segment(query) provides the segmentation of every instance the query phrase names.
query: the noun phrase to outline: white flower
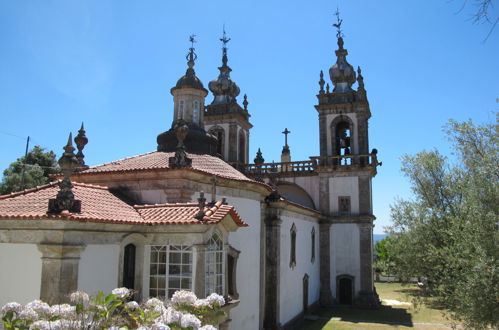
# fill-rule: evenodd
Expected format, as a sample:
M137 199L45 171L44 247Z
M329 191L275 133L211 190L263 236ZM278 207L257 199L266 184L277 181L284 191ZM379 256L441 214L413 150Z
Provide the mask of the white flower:
M178 306L181 305L190 305L194 304L197 299L196 295L190 291L180 290L181 291L176 291L173 295L171 299L172 303Z
M62 325L60 320L52 321L39 320L31 324L29 328L30 330L34 329L47 330L58 330L63 329Z
M2 315L5 315L7 312L12 311L19 313L23 308L24 307L20 304L16 302L12 302L8 303L2 307Z
M126 303L125 307L130 310L135 310L139 308L140 307L138 303L135 301L131 301L127 303Z
M42 315L46 315L50 314L50 306L46 303L40 300L34 300L26 305L26 308L29 308Z
M115 326L114 326L107 328L107 330L126 330L127 328Z
M146 307L149 308L153 308L158 305L163 305L163 302L160 300L156 298L152 298L148 300L147 300L145 304Z
M194 302L193 306L199 308L206 307L210 306L210 302L206 299L199 299Z
M214 305L218 303L219 306L223 306L225 303L225 301L223 297L222 296L215 293L212 293L205 299L210 302L210 304L214 306Z
M20 319L33 321L38 319L38 315L33 309L29 308L24 308L19 314L18 318Z
M168 307L165 312L162 316L162 319L164 319L166 315L166 318L165 323L170 324L174 323L179 324L182 318L182 313L170 307Z
M182 328L193 327L191 328L197 329L201 326L201 322L195 315L188 313L182 315L180 324Z
M154 324L153 325L151 329L154 330L170 330L170 327L167 325L161 322L157 322Z
M70 296L70 301L73 303L77 304L82 303L85 308L87 308L89 304L89 296L86 292L82 291L75 291L77 292L73 292Z
M113 289L111 293L115 295L119 298L123 298L127 297L131 294L131 290L125 287L123 287L119 288Z
M210 325L206 325L200 328L198 329L201 330L217 330L214 326Z
M54 305L50 307L50 315L54 317L69 318L73 317L74 316L76 311L76 307L75 306L71 306L67 304L62 304L60 305Z

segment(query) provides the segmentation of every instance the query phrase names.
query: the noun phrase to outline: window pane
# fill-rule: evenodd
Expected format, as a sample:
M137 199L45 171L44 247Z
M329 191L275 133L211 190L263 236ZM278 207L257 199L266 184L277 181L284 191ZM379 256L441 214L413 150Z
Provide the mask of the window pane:
M170 265L169 268L169 274L171 275L175 275L180 274L180 266L176 265Z

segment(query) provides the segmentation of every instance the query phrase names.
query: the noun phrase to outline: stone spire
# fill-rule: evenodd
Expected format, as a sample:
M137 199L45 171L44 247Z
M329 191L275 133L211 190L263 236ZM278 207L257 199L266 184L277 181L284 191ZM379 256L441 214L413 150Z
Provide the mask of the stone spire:
M78 161L78 167L76 170L80 171L88 168L84 161L84 155L82 151L88 142L88 139L85 134L84 126L83 122L82 122L80 130L79 129L78 134L74 139L74 141L77 147L78 151L76 155L76 157Z
M337 43L339 48L335 52L337 59L336 63L329 69L330 78L334 86L333 93L341 93L353 91L352 90L351 86L355 83L356 79L356 75L353 66L348 63L346 59L348 52L347 50L343 48L344 44L343 38L343 34L341 29L341 25L343 20L339 18L339 12L337 9L336 13L337 19L337 23L332 25L337 28L337 33L336 35L338 40Z
M203 84L200 79L196 75L194 70L195 60L197 59L197 55L195 52L194 43L196 42L195 35L190 35L189 40L191 43L191 47L189 48L189 52L186 57L187 61L188 68L185 75L180 78L177 82L176 86L172 88L172 91L179 88L193 88L198 89L205 90Z
M58 162L61 168L64 178L59 185L60 189L55 199L49 199L48 212L50 214L57 214L64 211L74 213L79 213L81 210L81 201L76 200L72 191L73 186L71 182L71 175L78 166L78 160L74 153L75 149L72 144L72 135L70 132L67 145L63 148L65 151Z
M240 91L239 87L231 80L230 76L231 68L227 64L228 60L227 53L227 44L231 39L226 37L226 33L224 28L223 33L223 37L219 39L223 44L222 50L223 50L222 62L222 66L218 68L220 72L219 76L215 79L210 82L208 86L209 90L214 94L214 98L211 105L224 104L229 104L236 101L236 97L239 95Z
M361 69L359 65L358 67L357 72L358 73L357 78L358 87L357 90L357 97L361 100L365 100L366 98L366 91L364 85L364 79L361 73Z

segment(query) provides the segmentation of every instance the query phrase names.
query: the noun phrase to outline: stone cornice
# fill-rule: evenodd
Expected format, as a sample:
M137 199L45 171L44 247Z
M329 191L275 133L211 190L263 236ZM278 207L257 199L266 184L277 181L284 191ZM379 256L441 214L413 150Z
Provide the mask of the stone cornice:
M329 216L325 216L321 219L321 223L328 223L332 224L345 223L366 224L371 224L372 226L373 221L377 218L373 215L361 215L353 216L355 215L345 216L336 216L333 215Z

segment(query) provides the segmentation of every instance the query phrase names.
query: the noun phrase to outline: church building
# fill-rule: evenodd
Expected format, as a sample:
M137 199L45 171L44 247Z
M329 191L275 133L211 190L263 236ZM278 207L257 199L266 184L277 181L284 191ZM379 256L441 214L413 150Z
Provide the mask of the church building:
M222 62L219 75L205 86L195 72L196 55L193 42L187 57L187 70L170 90L173 98L171 127L157 136L157 150L96 166L85 165L83 150L88 141L83 125L74 139L70 136L59 161L62 172L52 183L0 197L0 306L13 300L23 304L37 298L52 303L67 302L69 293L78 290L94 293L124 286L136 290L135 299L141 301L151 297L168 298L177 290L191 290L200 298L215 292L226 297L226 317L219 329L279 329L288 327L318 306L353 305L368 308L378 307L379 302L373 283L373 227L372 182L379 164L376 149L369 150L368 123L371 113L360 67L356 71L348 62L342 34L338 29L336 61L329 70L330 84L321 70L316 108L318 116L319 141L308 141L320 144L320 154L294 162L286 139L280 162L266 163L259 149L255 157L249 155L251 117L246 94L240 102L240 88L231 78L226 44L230 40L223 35ZM311 104L310 120L315 120Z

